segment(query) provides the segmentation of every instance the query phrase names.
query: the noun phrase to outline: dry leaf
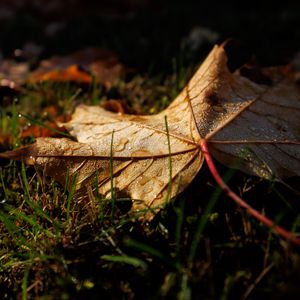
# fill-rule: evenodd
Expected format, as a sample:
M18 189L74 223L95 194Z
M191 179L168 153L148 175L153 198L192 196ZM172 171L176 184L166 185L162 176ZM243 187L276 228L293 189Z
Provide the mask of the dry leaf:
M30 79L31 82L40 81L55 81L66 82L70 81L75 82L86 84L91 84L92 80L91 74L83 70L80 70L77 65L72 65L64 69L54 69L47 72L43 72L37 71L33 72Z
M189 97L200 135L209 142L210 150L214 157L224 164L231 166L238 156L245 159L239 167L243 171L265 178L275 177L280 178L287 176L300 175L300 128L299 124L300 116L300 89L293 81L292 74L286 76L285 70L281 68L273 68L262 70L264 78L264 84L258 84L240 75L238 70L234 75L230 73L226 65L227 57L222 47L215 47L183 92L180 98Z
M76 176L78 193L84 198L95 188L96 176L99 193L106 198L111 198L110 160L112 156L113 183L119 195L126 195L133 199L133 209L154 208L159 207L169 198L174 196L185 188L195 176L201 167L203 160L203 155L200 149L200 142L205 138L213 155L224 164L229 165L239 157L244 158L239 169L266 178L300 175L300 155L299 136L300 104L299 87L293 83L292 74L284 78L281 68L262 70L264 83L256 83L258 75L247 78L242 76L237 72L233 74L226 68L227 57L222 46L215 46L211 52L182 92L166 110L154 116L141 116L111 113L102 108L82 105L77 108L71 121L63 124L66 128L77 140L46 138L39 138L35 144L6 155L6 157L24 157L27 162L35 165L49 175L64 183L67 172L69 176L69 184Z
M110 87L115 80L124 74L124 66L119 62L119 58L113 53L106 50L94 48L86 48L67 56L55 56L49 59L42 61L37 69L30 74L29 80L30 82L49 81L75 81L80 83L89 84L93 82L92 73L95 77L97 82L103 84L107 87Z

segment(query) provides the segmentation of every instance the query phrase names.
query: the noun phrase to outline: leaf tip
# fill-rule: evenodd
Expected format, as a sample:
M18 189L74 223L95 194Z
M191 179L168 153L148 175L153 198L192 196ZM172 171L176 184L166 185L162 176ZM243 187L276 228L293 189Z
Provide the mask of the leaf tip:
M5 159L18 160L23 160L26 164L30 165L34 165L35 161L34 157L29 153L29 147L24 147L22 148L10 151L4 152L5 153L0 153L0 157Z

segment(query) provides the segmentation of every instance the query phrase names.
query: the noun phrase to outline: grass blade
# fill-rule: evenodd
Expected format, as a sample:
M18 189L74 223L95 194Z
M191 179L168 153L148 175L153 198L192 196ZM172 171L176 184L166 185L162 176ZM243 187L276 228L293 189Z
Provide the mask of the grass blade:
M112 206L111 217L113 218L115 207L115 202L116 198L115 195L115 191L113 179L113 143L114 135L114 131L113 129L112 133L110 149L109 165L110 181L111 196Z
M53 132L66 137L72 138L72 136L71 135L67 133L54 128L45 124L45 123L34 118L29 115L23 114L20 115L25 118L32 123L47 129Z
M125 255L124 256L110 255L103 255L102 254L101 259L112 262L122 263L131 265L135 267L139 267L143 269L144 270L146 270L148 266L147 265L145 262L138 258Z
M174 262L168 257L158 250L150 246L132 239L129 239L125 240L125 245L129 247L134 248L142 252L148 253L150 255L166 263L176 269L177 269L179 268L179 264Z

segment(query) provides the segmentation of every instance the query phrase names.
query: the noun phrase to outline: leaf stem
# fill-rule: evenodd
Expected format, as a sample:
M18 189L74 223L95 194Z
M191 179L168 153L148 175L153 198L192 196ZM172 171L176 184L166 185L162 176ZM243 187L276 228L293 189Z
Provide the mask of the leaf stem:
M212 175L218 184L227 195L232 199L240 206L245 209L248 214L252 216L259 221L279 235L285 239L296 245L300 247L300 239L296 237L293 233L287 230L282 227L277 225L271 220L259 212L249 205L241 198L231 190L227 184L223 181L216 168L214 164L208 149L207 142L204 138L199 143L199 145L205 158L207 164L209 168Z

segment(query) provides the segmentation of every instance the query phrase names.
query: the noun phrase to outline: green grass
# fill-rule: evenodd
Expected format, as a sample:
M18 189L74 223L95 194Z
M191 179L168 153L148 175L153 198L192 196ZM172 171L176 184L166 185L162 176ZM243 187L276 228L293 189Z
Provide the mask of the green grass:
M136 216L129 214L130 200L116 198L114 182L111 175L112 201L104 201L98 193L95 185L95 205L78 205L75 190L76 178L73 178L69 191L55 182L21 163L1 160L0 179L0 299L100 299L181 299L257 299L261 298L290 299L299 295L298 281L300 277L300 251L281 240L251 218L221 193L205 166L186 191L168 204L149 225L138 222ZM81 101L90 104L109 98L109 92L94 84L85 90L71 85L46 85L30 87L15 101L1 110L1 131L12 133L12 139L2 145L2 150L12 149L35 140L20 138L22 129L29 123L42 126L51 117L42 113L50 105L57 107L57 114L69 114L77 103ZM255 207L288 228L299 232L299 219L300 207L296 194L281 184L257 179L218 165L229 185ZM120 82L114 87L124 98L131 99L130 105L137 110L154 113L164 108L183 85L182 69L179 74L162 79L149 79L137 74L128 82ZM112 135L110 174L113 174L113 139ZM288 183L296 188L299 183L299 178L294 178ZM30 114L29 97L35 105L35 111ZM170 178L172 175L172 167L170 158ZM24 114L25 118L19 118L19 113Z

